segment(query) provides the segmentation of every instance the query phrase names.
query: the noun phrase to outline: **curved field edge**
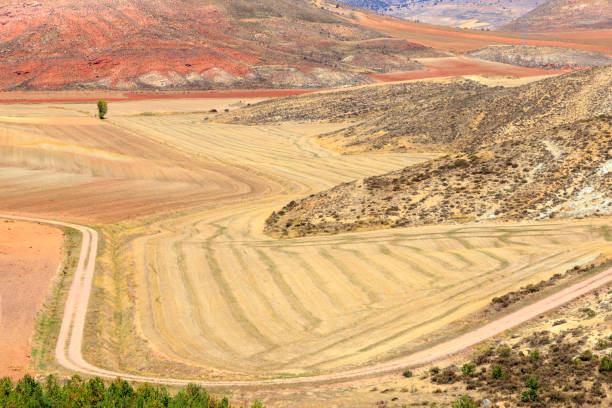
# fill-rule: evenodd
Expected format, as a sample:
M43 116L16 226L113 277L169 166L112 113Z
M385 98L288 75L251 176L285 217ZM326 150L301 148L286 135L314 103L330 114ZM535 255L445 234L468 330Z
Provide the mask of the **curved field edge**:
M135 302L134 274L131 267L135 260L124 252L120 253L108 251L115 244L104 242L100 259L102 265L114 264L110 269L106 267L98 268L90 305L84 350L86 360L97 366L134 374L157 376L166 376L172 372L172 378L189 379L224 380L228 378L228 374L216 369L214 364L198 363L187 358L165 353L163 345L148 339L139 326L144 316L139 312ZM482 308L478 308L460 318L460 323L455 319L431 332L436 341L448 340L449 334L462 333L481 324L482 320L471 318ZM141 237L144 229L136 228L132 231L126 227L113 226L101 228L102 241L113 240L122 243L117 247L131 247L133 237ZM271 378L290 378L314 375L321 372L317 369L295 372L280 372L272 373L261 367L261 375L233 373L232 379ZM425 348L430 344L427 335L422 335L393 353L383 353L368 363L379 362ZM528 282L536 283L533 276L518 280L515 284L497 292L502 295L506 291L516 289ZM504 267L504 260L498 260L494 252L482 255L497 263L497 269ZM500 237L513 245L522 247L520 240L515 242L510 235ZM473 262L475 258L471 256L462 260L458 256L457 261ZM481 307L490 302L491 296L483 300ZM553 272L537 275L547 279ZM568 266L580 263L577 258L575 263L567 262ZM250 322L257 329L262 328L256 323ZM108 327L114 327L115 331L109 331ZM157 301L154 296L149 302Z

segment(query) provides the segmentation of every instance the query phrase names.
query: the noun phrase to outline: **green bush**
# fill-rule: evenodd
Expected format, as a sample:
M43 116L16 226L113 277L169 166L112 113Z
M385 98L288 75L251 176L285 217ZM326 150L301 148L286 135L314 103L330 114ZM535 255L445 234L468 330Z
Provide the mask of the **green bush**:
M501 365L499 364L498 364L494 366L492 370L492 374L491 374L493 379L502 379L506 378L506 374L505 374Z
M467 376L471 376L474 372L475 368L475 364L471 363L465 363L462 368L461 370L463 375L467 377Z
M478 408L478 404L474 402L471 398L467 396L463 396L453 403L452 407L455 408Z
M159 408L231 408L227 398L217 401L208 392L198 385L191 384L172 397L164 387L154 386L146 384L135 389L126 381L119 379L115 380L107 386L99 377L84 381L76 375L62 385L54 376L49 376L46 381L42 384L27 374L15 384L8 378L0 378L0 408L61 408L84 407ZM263 408L262 404L257 402L250 408Z
M601 358L599 370L601 372L612 372L612 358L609 356L605 356ZM0 392L1 390L1 385L0 387Z
M100 119L104 119L108 111L108 105L106 101L102 100L98 100L97 104L98 112L98 116Z
M522 392L521 395L521 401L526 402L536 401L538 398L538 393L539 383L535 377L531 376L525 382L525 386L529 389Z
M540 353L538 349L535 349L535 350L531 352L529 357L531 362L534 363L538 361L539 361L540 357Z

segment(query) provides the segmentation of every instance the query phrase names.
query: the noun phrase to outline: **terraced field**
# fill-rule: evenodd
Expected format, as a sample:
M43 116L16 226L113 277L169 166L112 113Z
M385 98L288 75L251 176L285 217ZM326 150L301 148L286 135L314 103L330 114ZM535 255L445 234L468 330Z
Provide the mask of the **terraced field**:
M0 188L4 196L0 210L19 213L19 199L30 204L23 212L98 222L102 240L84 340L85 359L95 365L124 372L179 378L236 379L281 377L329 372L387 359L421 347L432 333L484 306L493 297L611 253L609 219L502 225L478 224L408 228L286 240L275 240L262 233L265 217L289 201L344 182L386 172L425 160L433 155L387 154L340 155L317 146L309 136L333 130L339 124L285 124L260 126L210 124L205 114L139 114L135 101L128 108L114 102L110 118L102 123L85 115L90 106L67 105L60 109L28 105L11 109L10 118L2 118L1 148L21 155L5 154ZM192 108L182 101L181 108L191 113L200 110L195 100ZM30 180L26 172L39 172L47 178ZM112 190L113 184L122 182L125 188ZM150 111L145 100L140 113ZM141 214L128 209L140 205ZM9 163L7 157L22 158Z
M165 145L171 145L189 157L204 154L281 185L281 190L262 199L210 207L157 221L120 233L121 239L130 244L134 255L127 261L134 266L137 331L166 362L177 362L172 371L209 378L246 378L303 375L356 366L397 355L421 345L427 335L485 305L494 296L530 282L535 282L611 251L606 220L557 223L411 228L292 240L274 240L262 234L263 222L275 205L359 177L416 162L430 156L397 154L343 156L320 148L304 136L328 130L331 125L287 124L272 126L245 126L210 124L198 116L176 115L161 117L124 117L112 119L115 125ZM121 367L130 371L137 363L127 356ZM184 365L196 368L185 372Z

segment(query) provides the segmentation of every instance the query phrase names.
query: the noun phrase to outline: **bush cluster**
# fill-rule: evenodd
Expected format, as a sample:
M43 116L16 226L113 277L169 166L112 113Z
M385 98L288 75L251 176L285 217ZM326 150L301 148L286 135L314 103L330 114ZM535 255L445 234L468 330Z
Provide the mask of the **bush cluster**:
M79 407L124 408L230 408L228 399L217 400L201 387L192 383L172 397L165 387L156 387L146 384L138 386L135 390L126 380L117 379L107 386L101 378L95 378L85 381L76 375L63 384L55 376L50 376L42 383L27 374L15 384L8 378L0 378L0 407L7 408L75 408ZM264 408L261 404L257 402L250 408Z

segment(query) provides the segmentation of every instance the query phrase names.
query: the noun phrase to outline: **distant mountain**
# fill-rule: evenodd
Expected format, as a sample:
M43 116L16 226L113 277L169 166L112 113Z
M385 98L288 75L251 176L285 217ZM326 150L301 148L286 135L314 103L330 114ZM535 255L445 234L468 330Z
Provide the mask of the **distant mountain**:
M612 1L608 0L550 0L532 11L509 23L500 27L501 30L520 31L524 30L534 32L569 29L593 29L612 28Z
M345 19L306 0L43 0L27 2L0 0L0 89L51 89L74 88L147 89L191 89L255 87L282 88L354 85L370 82L367 73L419 69L420 65L412 61L412 57L438 55L432 49L403 40L387 38L375 31L350 23Z
M439 25L470 28L493 28L508 23L533 9L546 0L341 0L341 2L351 5L370 9L382 13L411 20L418 20L422 22Z
M342 0L341 2L349 5L362 8L366 8L375 11L383 11L391 5L393 1L371 0Z

